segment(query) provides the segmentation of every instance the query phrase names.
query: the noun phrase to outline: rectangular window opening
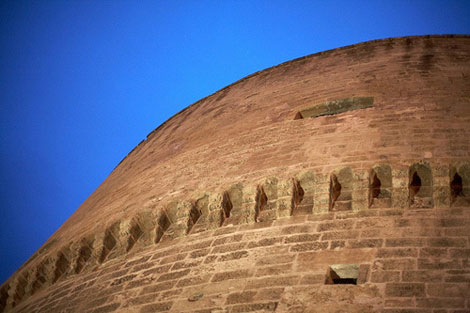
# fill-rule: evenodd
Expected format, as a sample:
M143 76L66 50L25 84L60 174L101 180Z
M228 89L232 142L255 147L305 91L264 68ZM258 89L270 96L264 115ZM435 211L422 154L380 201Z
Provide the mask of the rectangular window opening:
M325 284L333 285L340 284L346 284L357 285L357 281L359 274L359 264L334 264L328 268L326 277Z
M338 114L350 111L369 108L373 107L374 99L373 97L353 97L351 98L339 99L311 105L303 108L296 112L294 119L295 120L307 118L312 118L321 116L332 115Z

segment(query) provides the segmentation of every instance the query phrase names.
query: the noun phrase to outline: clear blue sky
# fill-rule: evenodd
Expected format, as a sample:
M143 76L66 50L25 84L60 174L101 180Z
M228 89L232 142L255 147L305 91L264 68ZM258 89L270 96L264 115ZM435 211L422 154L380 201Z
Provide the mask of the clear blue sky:
M373 39L411 35L455 33L461 34L470 33L470 1L378 1L256 1L252 0L242 1L86 1L24 1L0 1L0 284L22 265L98 186L127 153L159 125L184 107L251 73L304 55Z

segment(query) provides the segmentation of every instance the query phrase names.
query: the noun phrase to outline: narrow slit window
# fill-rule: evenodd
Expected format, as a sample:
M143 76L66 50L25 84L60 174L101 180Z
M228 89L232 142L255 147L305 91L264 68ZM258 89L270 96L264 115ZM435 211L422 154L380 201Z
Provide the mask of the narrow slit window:
M189 216L187 223L187 227L186 234L189 234L194 225L195 225L200 217L201 217L202 213L194 204L190 209Z
M353 181L354 180L353 175L352 169L348 167L345 167L340 170L330 174L330 182L329 211L347 211L352 209L352 205Z
M450 185L451 189L451 195L453 202L458 196L462 196L463 187L462 178L458 173L455 173L455 174L452 181Z
M420 191L422 183L421 184L421 179L417 172L414 172L410 184L410 191L412 196L414 197Z
M8 290L10 289L10 285L9 284L5 284L0 290L0 311L4 309L3 308L7 307L6 306L9 295L8 294Z
M428 164L422 163L416 163L411 166L409 172L409 202L410 208L433 208L433 183L432 172L431 168Z
M225 217L225 218L229 218L230 216L231 211L233 207L232 203L229 196L228 192L224 192L223 197L223 204L222 204Z
M48 282L48 276L47 274L49 270L48 271L48 266L50 261L49 258L38 265L36 269L36 275L31 287L31 295L33 295L40 289L41 289L44 284Z
M62 252L60 252L57 257L57 261L56 259L54 274L53 283L57 282L68 270L70 266L70 262L66 255Z
M470 163L465 163L456 168L451 166L450 177L450 202L452 206L470 206Z
M297 207L300 205L303 200L303 199L305 192L301 185L299 181L295 179L293 179L293 193L291 209L291 216L295 214L296 212Z
M22 275L21 273L17 279L16 287L14 291L13 298L13 307L19 302L22 300L26 292L26 288L28 283L29 274L27 273L23 273Z
M160 214L157 220L157 224L155 230L155 243L159 243L165 232L170 226L171 223L166 213L162 212L160 212Z
M335 203L341 194L341 191L342 187L337 178L336 175L332 174L330 180L330 210L333 210L334 206L335 208Z
M105 235L103 242L103 245L101 254L99 259L99 263L103 263L107 258L108 256L115 247L117 245L117 241L114 236L112 232L112 228L117 226L114 225L112 226L106 230Z
M371 197L374 198L378 198L381 192L381 182L379 178L378 179L377 174L374 174L372 180L371 187L370 185L371 193Z
M126 251L129 252L134 246L140 238L141 237L142 237L144 233L141 228L139 224L135 221L133 221L133 223L131 227L129 232L128 243Z
M383 164L374 167L370 172L369 177L369 207L374 208L387 208L391 207L392 180L391 168L387 165Z
M263 187L258 187L257 192L256 198L255 217L254 216L255 222L261 221L259 219L260 212L261 213L262 212L267 203L268 199L264 191Z
M76 274L79 274L82 270L92 255L92 250L87 244L83 244L80 249L79 252L79 254L76 262L75 271Z
M310 171L301 172L297 177L293 178L293 186L291 204L291 215L295 216L300 215L312 214L314 211L315 186L315 176L314 172Z

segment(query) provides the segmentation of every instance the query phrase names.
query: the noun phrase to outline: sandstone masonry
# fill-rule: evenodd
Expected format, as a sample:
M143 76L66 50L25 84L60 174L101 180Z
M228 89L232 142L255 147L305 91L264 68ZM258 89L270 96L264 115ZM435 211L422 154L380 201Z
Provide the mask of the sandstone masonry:
M103 183L44 245L0 287L0 312L304 312L463 313L470 311L470 36L422 36L379 40L336 49L297 59L251 75L197 102L173 117L154 131L123 160Z

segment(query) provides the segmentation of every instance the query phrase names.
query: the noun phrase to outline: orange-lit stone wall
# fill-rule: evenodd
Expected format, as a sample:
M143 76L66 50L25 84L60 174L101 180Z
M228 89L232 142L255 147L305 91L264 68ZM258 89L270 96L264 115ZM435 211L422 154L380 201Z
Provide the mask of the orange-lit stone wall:
M305 312L462 313L470 311L470 36L426 36L378 40L332 50L297 59L253 74L193 104L157 128L123 160L102 184L63 225L0 289L0 312ZM338 264L357 268L354 284L337 284L331 269ZM306 112L323 112L311 118Z

